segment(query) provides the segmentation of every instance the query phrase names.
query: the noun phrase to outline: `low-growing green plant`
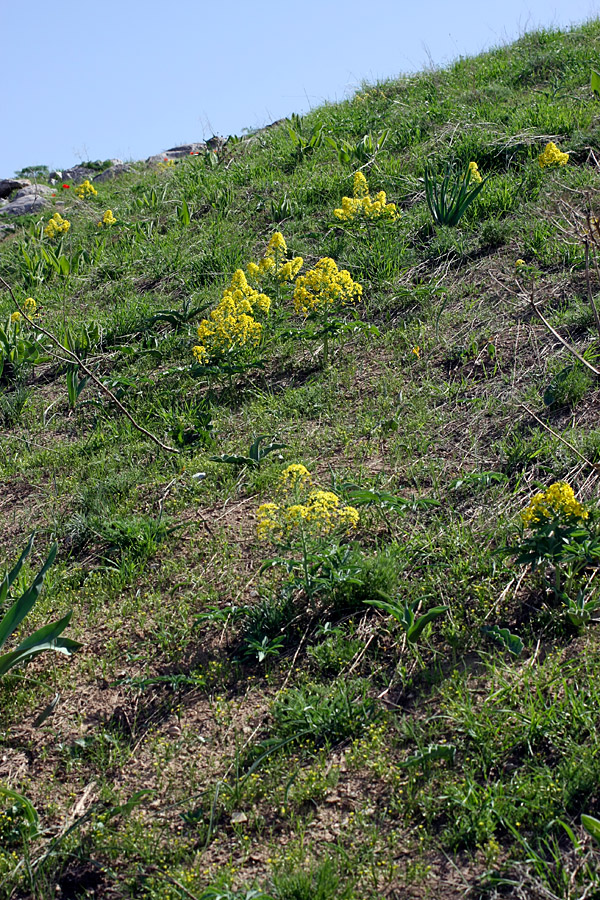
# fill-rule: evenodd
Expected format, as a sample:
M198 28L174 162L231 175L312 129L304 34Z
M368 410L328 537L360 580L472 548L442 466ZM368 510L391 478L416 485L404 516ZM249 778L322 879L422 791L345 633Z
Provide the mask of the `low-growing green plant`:
M38 337L21 317L20 313L16 312L2 325L0 323L0 383L12 383L17 380L20 373L25 366L33 366L40 356L40 343Z
M273 720L273 739L292 739L308 736L316 746L333 746L343 741L360 735L370 723L376 720L380 714L379 708L369 692L369 681L362 679L350 679L334 682L331 686L310 682L301 687L288 689L277 697L271 709Z
M294 147L294 155L298 161L310 155L321 145L323 138L323 130L322 126L315 126L308 135L304 132L304 118L292 113L291 120L292 124L288 126L288 132L292 140Z
M508 548L507 553L516 554L516 564L529 566L532 572L550 564L554 567L553 589L557 600L571 595L577 578L590 563L600 559L600 539L590 532L586 524L590 514L576 499L572 488L564 482L555 482L544 491L535 495L521 514L521 526L518 543Z
M265 635L261 641L254 639L246 639L246 656L254 655L259 663L269 660L271 657L276 658L280 655L283 646L285 642L285 638L281 635L270 639Z
M435 224L442 226L456 226L460 220L481 192L490 175L483 179L479 175L476 164L470 163L461 169L457 164L448 162L445 166L441 179L437 172L427 163L424 178L427 203Z
M290 199L286 193L284 193L281 199L271 199L269 205L269 217L271 222L279 223L293 216L296 208L294 203Z
M79 367L74 364L67 364L66 380L69 408L73 410L76 406L79 398L89 380L88 376L80 377L79 372Z
M334 139L330 137L326 137L327 142L337 154L339 161L344 164L356 164L363 166L372 163L385 144L389 135L389 129L386 129L378 135L374 136L370 133L364 135L362 139L354 143L342 139L339 143Z
M265 445L263 443L269 436L264 434L259 434L254 439L249 448L248 454L239 456L226 454L210 457L211 461L219 462L238 467L245 466L252 469L259 469L263 461L272 453L287 448L287 444L275 441Z
M194 318L207 309L207 304L205 303L194 305L191 297L186 297L182 302L181 309L162 309L153 314L148 320L148 328L159 322L165 322L173 326L176 331L180 330L185 326L191 322Z
M32 394L32 389L22 384L11 385L12 389L0 390L0 423L8 428L12 427L21 421L22 414Z
M592 617L600 608L600 596L589 596L585 588L579 590L575 598L568 596L565 597L566 608L565 611L567 618L574 627L580 628L588 624L592 621Z
M69 656L82 646L78 642L61 636L68 625L72 615L72 610L60 620L42 627L20 642L16 648L0 655L0 678L13 668L28 662L42 652L51 650ZM54 562L58 546L54 545L51 549L46 561L32 583L6 611L0 623L0 650L2 650L9 639L36 604L41 592L45 575ZM0 586L0 609L5 606L10 590L15 583L23 565L33 546L34 535L32 535L25 549L14 567L7 572Z
M520 656L524 648L523 642L519 636L510 632L509 628L502 628L496 625L491 626L482 626L481 630L483 634L495 642L509 651L512 655L516 657Z
M593 383L593 378L590 372L579 363L575 363L562 369L555 375L543 394L544 405L551 407L557 407L577 404L585 395Z
M438 606L430 609L421 615L417 614L422 601L419 597L411 603L386 596L382 592L378 592L381 596L377 598L372 598L365 601L368 605L373 606L391 615L401 626L406 636L407 642L412 645L417 644L427 626L445 613L450 608L446 606Z

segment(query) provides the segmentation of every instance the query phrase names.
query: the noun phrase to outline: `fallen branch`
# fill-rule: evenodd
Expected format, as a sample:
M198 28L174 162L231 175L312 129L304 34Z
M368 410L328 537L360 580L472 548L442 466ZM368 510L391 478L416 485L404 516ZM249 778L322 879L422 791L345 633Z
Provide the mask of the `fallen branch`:
M23 318L34 328L50 339L67 358L63 358L56 353L52 354L62 362L77 364L81 369L108 397L126 417L136 430L143 434L159 447L168 452L180 455L181 451L166 444L138 423L135 420L113 393L74 352L66 347L49 331L37 322L34 322L17 301L10 285L0 276L0 281L8 291L16 308Z
M585 463L596 471L600 473L600 465L589 460L578 451L572 444L542 421L533 411L528 408L525 404L521 403L520 406L542 426L546 430L571 450L578 457Z
M568 351L579 361L586 367L593 372L596 377L600 377L600 371L590 363L571 345L558 333L545 317L535 302L534 297L534 285L532 284L531 293L529 297L529 302L535 313L545 326Z

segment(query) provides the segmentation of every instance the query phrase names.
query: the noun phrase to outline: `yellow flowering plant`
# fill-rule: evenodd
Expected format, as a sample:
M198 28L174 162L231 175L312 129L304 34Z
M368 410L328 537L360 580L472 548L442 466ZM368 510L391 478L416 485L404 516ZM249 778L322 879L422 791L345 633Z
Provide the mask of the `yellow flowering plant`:
M542 153L538 157L538 163L541 168L552 167L561 167L567 164L569 157L569 153L560 151L560 150L554 142L549 142Z
M261 259L257 262L250 261L244 269L236 270L219 303L199 325L197 331L199 340L192 350L196 362L204 371L239 372L258 364L258 353L264 346L266 340L265 327L269 320L273 303L270 295L275 297L277 306L284 292L289 292L303 265L302 257L292 256L282 233L278 231L271 236Z
M39 335L31 333L31 324L28 320L35 315L37 308L35 299L30 297L24 300L21 305L25 315L18 311L13 312L8 318L4 325L0 325L0 383L11 383L17 378L21 368L26 365L32 365L38 360L40 353Z
M111 209L107 209L102 218L97 224L100 227L109 227L116 224L117 220L114 216Z
M305 319L316 320L319 327L310 337L323 339L323 365L328 366L329 340L345 329L345 322L331 316L340 315L346 307L354 307L362 298L362 286L354 281L347 270L339 270L334 260L330 258L322 258L315 266L303 275L297 277L293 296L294 310Z
M242 371L250 365L256 364L256 353L261 343L263 335L263 321L267 317L271 307L271 301L269 297L249 284L245 272L239 268L234 274L229 285L223 292L221 300L206 318L201 321L197 329L198 343L193 347L192 352L198 364L204 367L216 367L229 372Z
M589 523L590 513L576 498L572 487L564 482L555 482L543 491L536 493L520 514L520 539L517 545L509 548L508 553L517 553L516 564L529 565L533 572L548 564L554 567L553 588L556 598L568 602L573 590L576 578L592 565L597 565L600 558L600 541L590 529Z
M293 590L300 590L311 600L318 594L329 592L342 580L347 583L352 581L353 566L349 562L349 548L340 548L340 540L355 533L360 521L359 511L354 507L345 504L334 491L320 489L309 470L301 464L292 464L281 473L278 488L278 502L272 501L261 504L257 511L257 535L260 540L269 541L289 555L269 560L263 565L263 570L277 565L285 568L288 575L288 586ZM301 559L296 558L299 550Z
M394 221L398 216L396 205L392 203L388 203L385 191L379 191L374 198L370 195L366 178L363 172L359 170L354 174L353 185L353 197L342 197L342 207L334 209L334 215L340 222L349 223L359 218L373 221Z
M55 213L44 227L44 233L46 237L52 240L65 234L69 231L71 224L69 220L65 219L58 212Z
M79 199L85 200L94 197L98 195L98 191L94 187L88 179L87 179L75 188L75 193Z

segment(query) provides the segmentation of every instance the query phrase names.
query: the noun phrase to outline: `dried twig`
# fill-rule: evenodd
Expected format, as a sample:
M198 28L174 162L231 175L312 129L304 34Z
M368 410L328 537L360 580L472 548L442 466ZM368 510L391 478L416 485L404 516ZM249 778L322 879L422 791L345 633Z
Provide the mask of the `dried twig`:
M556 331L540 310L534 299L534 284L532 283L531 293L529 296L529 302L535 313L540 320L545 326L568 351L579 361L586 367L593 372L596 377L600 377L600 371L590 363L570 344Z
M600 473L600 465L594 463L581 454L572 444L542 421L533 411L528 408L525 404L521 403L520 406L542 426L546 430L571 450L579 458L585 463L596 471Z
M50 339L67 358L59 357L57 353L52 354L61 361L78 365L81 369L119 409L136 429L165 451L179 455L181 451L166 444L138 423L135 420L113 393L74 352L66 347L49 331L37 322L33 321L18 302L9 284L0 276L0 281L9 292L14 304L21 315L29 324Z

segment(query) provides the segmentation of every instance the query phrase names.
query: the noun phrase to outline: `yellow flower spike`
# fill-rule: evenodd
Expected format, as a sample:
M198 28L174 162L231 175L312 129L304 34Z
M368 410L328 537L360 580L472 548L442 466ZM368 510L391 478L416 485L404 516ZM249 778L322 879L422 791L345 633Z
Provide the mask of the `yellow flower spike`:
M519 268L525 265L525 261L522 259L517 259L515 263L515 267L518 268Z
M354 174L353 183L353 195L355 199L361 199L367 197L369 192L366 177L362 171L358 171Z
M79 199L87 199L88 197L97 196L98 192L87 178L84 182L75 188L75 192Z
M117 221L112 212L109 208L104 214L101 220L97 223L99 227L105 226L108 227L114 225Z
M22 314L18 311L16 311L11 314L10 319L11 323L15 323L21 321L22 317Z
M469 172L469 181L476 183L481 183L483 179L478 169L478 165L475 161L471 161L468 166Z
M555 482L544 491L537 494L531 499L528 505L521 513L521 519L525 527L534 527L538 525L543 525L556 519L577 520L585 520L589 515L581 503L577 502L572 488L566 482Z
M334 209L334 216L344 222L350 222L361 213L368 219L386 218L393 221L398 216L396 205L392 203L387 203L386 191L379 191L374 199L370 197L367 181L362 171L357 171L354 176L353 183L353 198L343 197L341 208Z
M44 227L44 233L50 240L58 236L58 235L65 234L69 231L71 223L68 219L63 219L60 213L55 213Z
M267 246L265 253L265 257L275 260L277 255L284 256L287 254L287 244L281 232L275 232L272 236Z
M264 275L264 274L268 273L271 269L275 268L275 263L273 259L269 257L265 257L258 263L259 273Z
M296 313L306 316L309 312L325 308L334 304L347 305L358 302L362 295L362 286L354 282L347 270L338 270L336 263L331 258L323 258L315 266L304 275L297 277L293 298L294 306Z
M292 490L296 488L304 487L312 484L312 478L311 474L303 464L291 464L281 473L280 480L287 490Z
M293 281L302 267L304 260L300 257L295 257L294 259L282 265L278 272L279 279L283 281Z
M549 142L542 153L538 157L538 162L541 167L563 166L567 164L569 158L569 154L561 151L554 142Z

